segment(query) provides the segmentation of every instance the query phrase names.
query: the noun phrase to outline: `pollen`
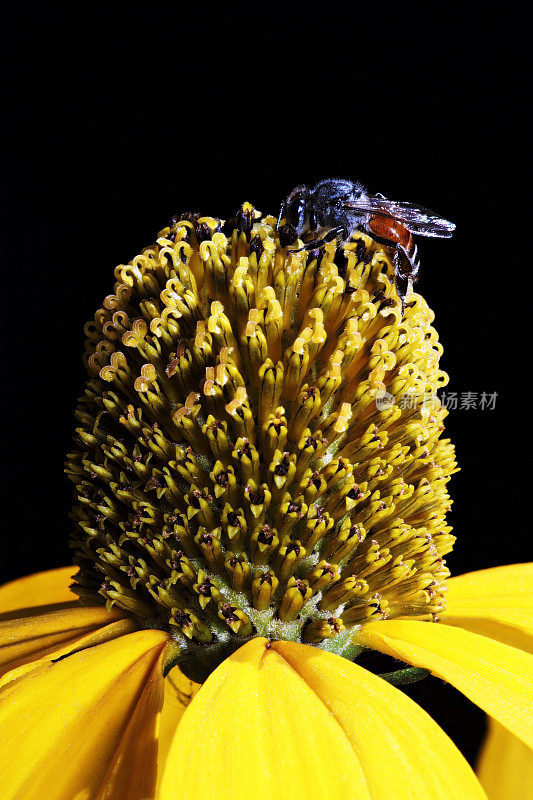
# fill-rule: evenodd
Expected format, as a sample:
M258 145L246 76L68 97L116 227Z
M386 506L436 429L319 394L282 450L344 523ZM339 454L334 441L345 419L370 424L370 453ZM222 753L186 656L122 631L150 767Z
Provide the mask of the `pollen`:
M446 412L436 394L448 381L438 364L443 351L432 323L435 317L420 294L410 294L403 308L395 289L392 254L359 231L342 247L332 242L315 251L290 251L274 220L245 203L231 221L189 214L177 217L129 264L116 267L114 288L86 328L85 361L89 377L76 411L75 448L68 458L67 472L75 487L71 544L78 571L73 588L83 602L118 606L135 617L140 627L171 631L181 667L193 678L208 674L227 654L254 636L303 642L352 658L352 632L370 620L399 617L435 621L444 607L448 571L444 559L455 541L445 517L450 505L446 482L456 469L452 444L442 436Z

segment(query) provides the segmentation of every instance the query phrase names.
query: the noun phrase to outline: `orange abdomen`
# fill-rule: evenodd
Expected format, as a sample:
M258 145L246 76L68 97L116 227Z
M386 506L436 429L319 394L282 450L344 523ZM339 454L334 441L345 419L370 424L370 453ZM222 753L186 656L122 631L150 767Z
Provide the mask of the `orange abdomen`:
M368 225L369 231L381 238L402 246L409 251L413 248L413 239L411 234L404 224L388 217L377 216L370 219Z

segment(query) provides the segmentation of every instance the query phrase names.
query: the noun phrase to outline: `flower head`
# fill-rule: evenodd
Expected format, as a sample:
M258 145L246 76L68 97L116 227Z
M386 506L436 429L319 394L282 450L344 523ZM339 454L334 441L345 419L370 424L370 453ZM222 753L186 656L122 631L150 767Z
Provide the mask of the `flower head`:
M435 395L447 376L438 368L441 352L430 311L420 294L411 294L402 310L388 253L360 232L341 248L332 243L314 252L291 251L294 233L245 204L229 222L190 214L175 219L141 255L116 269L116 286L87 328L86 364L91 375L77 409L76 447L66 469L75 486L73 553L78 571L69 592L72 567L16 581L0 589L0 761L5 799L158 800L266 798L297 794L312 798L483 800L483 789L459 752L431 718L389 682L399 673L379 677L355 662L363 650L375 650L449 681L516 737L509 749L525 762L533 744L533 601L531 565L517 565L450 578L444 560L454 541L445 518L450 502L445 485L456 468L451 443L442 437L445 412ZM483 761L484 782L494 784L488 746ZM511 734L495 727L500 741Z
M86 602L103 602L134 614L141 627L168 629L179 646L181 668L201 678L225 657L252 636L309 643L353 657L352 630L371 619L405 617L432 620L442 611L448 573L444 560L454 541L445 517L450 501L445 486L455 467L452 444L441 437L445 412L435 395L448 378L438 367L441 351L431 313L421 295L410 296L404 315L394 287L394 269L385 251L361 232L343 249L332 244L314 252L295 252L279 243L273 217L263 217L247 203L222 231L220 220L188 214L176 219L130 265L117 267L115 288L87 328L86 362L91 376L77 410L76 451L69 456L68 472L76 487L74 561L80 568L73 590Z

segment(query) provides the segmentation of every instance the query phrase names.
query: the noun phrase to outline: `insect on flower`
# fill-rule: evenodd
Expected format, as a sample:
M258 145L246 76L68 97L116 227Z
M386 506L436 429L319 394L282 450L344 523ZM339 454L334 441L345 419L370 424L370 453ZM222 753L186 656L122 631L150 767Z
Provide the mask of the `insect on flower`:
M281 207L277 225L283 245L291 244L303 234L305 243L300 250L314 250L335 239L345 243L356 229L363 230L380 244L394 246L395 280L396 287L403 308L406 296L411 290L418 277L420 262L413 234L438 238L450 238L455 230L455 224L440 217L432 211L412 203L390 200L379 194L371 195L361 183L343 179L330 178L319 181L311 190L303 184L294 188ZM285 226L280 225L284 218Z

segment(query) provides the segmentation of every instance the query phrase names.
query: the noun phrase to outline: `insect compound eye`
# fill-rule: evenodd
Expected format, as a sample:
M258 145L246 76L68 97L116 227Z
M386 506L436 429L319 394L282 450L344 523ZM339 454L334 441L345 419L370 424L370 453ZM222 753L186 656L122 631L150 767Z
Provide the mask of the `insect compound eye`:
M288 210L288 221L295 229L299 230L304 226L305 220L305 202L301 197L292 201Z

